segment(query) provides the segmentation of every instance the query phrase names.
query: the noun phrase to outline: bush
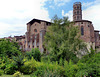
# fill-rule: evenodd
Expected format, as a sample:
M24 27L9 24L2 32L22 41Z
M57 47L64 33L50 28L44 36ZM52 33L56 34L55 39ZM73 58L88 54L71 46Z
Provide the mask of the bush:
M44 69L46 70L38 70L31 74L30 76L33 77L61 77L61 75L56 71L57 70L53 71L49 69Z
M17 57L13 57L14 63L14 64L18 69L16 70L20 71L21 66L23 66L25 62L24 60L24 56L22 55L18 55Z
M10 64L8 64L4 70L5 72L5 74L10 74L10 75L14 74L17 69L17 67L12 63Z
M26 57L27 55L28 59L31 59L33 57L36 61L40 61L41 59L41 54L38 48L33 48L35 49L30 50L32 51L26 52Z
M18 71L12 75L15 77L21 77L21 73Z
M3 75L4 71L2 70L0 70L0 76Z
M36 71L36 62L33 58L30 60L25 62L23 66L22 66L20 71L25 74L30 74L35 71Z
M65 61L64 64L65 74L64 72L65 77L79 77L74 75L76 74L76 73L78 69L78 66L76 64L72 64L74 63L70 60L69 62Z
M59 77L63 76L64 72L63 74L64 70L63 67L59 66L57 62L51 63L49 62L51 61L49 61L45 63L43 62L37 62L36 67L36 71L32 73L31 77L52 77L50 76L55 77Z
M34 76L38 76L42 77L40 76L46 77L43 75L47 73L44 72L48 71L48 75L50 73L56 74L57 71L57 75L61 75L62 77L64 70L62 66L59 66L57 62L51 63L49 62L51 61L45 62L47 63L43 62L38 62L34 59L33 58L30 60L25 62L24 64L25 65L21 67L21 72L25 74L29 74L34 73L30 76L36 77ZM50 72L51 71L53 72Z

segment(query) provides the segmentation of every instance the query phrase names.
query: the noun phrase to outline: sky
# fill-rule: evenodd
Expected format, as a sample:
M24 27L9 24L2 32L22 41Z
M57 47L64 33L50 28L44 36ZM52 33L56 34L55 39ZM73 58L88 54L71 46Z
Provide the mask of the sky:
M14 37L12 36L17 36L24 35L27 30L27 26L26 23L27 23L33 19L35 19L33 18L43 20L50 21L52 19L54 15L56 15L60 18L62 18L64 16L68 16L70 21L74 20L72 19L73 13L72 14L73 10L73 3L76 2L81 2L82 4L82 12L83 16L82 16L84 20L87 20L92 21L93 25L95 30L100 30L100 0L0 0L0 38L11 36Z

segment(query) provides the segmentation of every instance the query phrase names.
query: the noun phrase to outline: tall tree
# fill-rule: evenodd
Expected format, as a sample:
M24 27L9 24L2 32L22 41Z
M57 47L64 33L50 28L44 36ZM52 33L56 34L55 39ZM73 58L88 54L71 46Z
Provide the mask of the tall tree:
M50 54L50 58L53 60L58 60L58 62L60 58L65 59L69 61L69 59L73 59L71 60L75 59L76 55L76 52L77 54L79 50L82 49L83 45L82 41L79 39L79 28L75 26L74 25L73 27L74 23L69 21L68 18L69 17L64 17L61 19L57 17L57 15L52 19L52 23L51 26L48 27L48 31L47 31L45 36L45 40L44 44Z
M17 56L21 53L19 47L18 43L13 41L11 41L8 39L0 39L0 57L7 56L10 58L13 56Z

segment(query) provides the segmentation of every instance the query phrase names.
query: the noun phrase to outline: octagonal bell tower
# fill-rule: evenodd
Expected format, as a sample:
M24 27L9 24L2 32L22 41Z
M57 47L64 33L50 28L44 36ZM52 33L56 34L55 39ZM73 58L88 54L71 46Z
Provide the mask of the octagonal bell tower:
M82 11L81 6L81 2L75 2L73 5L73 21L83 20L82 19Z

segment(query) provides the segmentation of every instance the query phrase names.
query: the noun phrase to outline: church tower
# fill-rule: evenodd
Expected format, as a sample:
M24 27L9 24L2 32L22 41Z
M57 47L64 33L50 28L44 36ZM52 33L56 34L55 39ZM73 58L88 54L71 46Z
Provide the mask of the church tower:
M73 21L83 20L82 19L82 11L81 6L81 2L75 2L73 5Z

